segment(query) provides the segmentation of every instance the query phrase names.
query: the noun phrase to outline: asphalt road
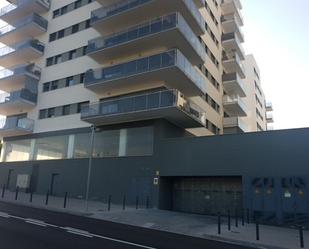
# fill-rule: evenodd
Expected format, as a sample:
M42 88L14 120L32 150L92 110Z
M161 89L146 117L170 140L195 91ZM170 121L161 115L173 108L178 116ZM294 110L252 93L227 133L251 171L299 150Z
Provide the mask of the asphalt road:
M252 249L251 247L247 247L210 240L196 238L165 232L94 219L90 218L55 212L12 204L8 203L0 202L0 249L87 249L177 249Z

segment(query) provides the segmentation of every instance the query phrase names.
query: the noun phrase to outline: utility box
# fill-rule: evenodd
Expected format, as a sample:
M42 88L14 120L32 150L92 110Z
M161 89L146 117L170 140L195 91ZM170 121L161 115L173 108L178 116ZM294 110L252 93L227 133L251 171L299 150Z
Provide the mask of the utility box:
M27 174L18 174L17 177L16 187L20 188L21 189L28 189L30 185L30 180L31 176Z

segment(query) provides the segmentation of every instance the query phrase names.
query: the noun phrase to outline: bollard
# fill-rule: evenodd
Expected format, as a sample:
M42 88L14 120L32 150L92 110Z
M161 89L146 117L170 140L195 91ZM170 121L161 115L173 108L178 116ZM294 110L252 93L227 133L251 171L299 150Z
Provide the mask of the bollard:
M219 211L218 216L218 234L221 234L221 215Z
M46 194L45 206L46 205L48 205L49 197L49 189Z
M126 208L126 195L124 195L123 198L123 210L127 209Z
M300 243L300 247L303 248L304 248L304 239L303 232L303 228L301 225L299 228L299 233Z
M15 193L15 200L19 199L18 198L19 191L19 187L17 185Z
M258 221L256 221L256 240L259 241L260 240L260 236L259 225Z
M250 224L250 212L248 207L247 210L247 224Z
M235 213L235 227L238 228L238 215L236 210Z
M146 201L146 209L149 209L149 196L147 196Z
M139 207L139 198L140 197L136 196L136 209L140 208Z
M112 210L111 209L111 200L112 196L110 195L109 194L108 201L108 211Z
M2 193L2 198L4 198L5 192L5 188L6 188L5 184L3 184Z
M230 210L228 210L228 229L230 232L231 228L231 217Z
M243 208L242 213L242 218L241 216L242 220L242 226L246 225L245 224L245 211Z
M66 208L67 204L68 192L65 192L64 200L63 207L64 208Z
M32 203L33 199L33 191L31 191L30 194L29 202Z

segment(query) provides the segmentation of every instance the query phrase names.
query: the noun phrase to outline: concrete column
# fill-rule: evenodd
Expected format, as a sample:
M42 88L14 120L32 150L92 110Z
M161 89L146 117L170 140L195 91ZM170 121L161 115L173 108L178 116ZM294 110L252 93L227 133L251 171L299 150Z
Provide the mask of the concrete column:
M118 156L126 156L127 134L127 129L122 129L120 130L119 141L119 149Z
M69 159L73 158L74 151L75 135L69 135L68 145L67 152L67 158Z
M31 139L30 146L30 153L29 158L30 162L31 160L35 160L35 149L36 141L35 139Z

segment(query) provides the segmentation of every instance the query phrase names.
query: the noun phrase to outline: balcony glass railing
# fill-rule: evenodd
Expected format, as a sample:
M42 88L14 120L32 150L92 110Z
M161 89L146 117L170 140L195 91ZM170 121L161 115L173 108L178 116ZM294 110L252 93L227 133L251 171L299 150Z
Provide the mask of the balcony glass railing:
M8 118L0 120L0 132L2 131L9 130L22 129L26 131L32 132L34 127L34 120L28 119L29 118L12 117L8 117Z
M179 13L175 13L160 17L138 25L131 27L123 31L111 35L107 37L101 37L96 39L90 40L88 45L87 52L88 53L122 44L142 38L178 27L181 32L186 38L187 40L196 51L203 59L206 58L206 53L198 39L184 19Z
M33 13L33 14L11 25L7 25L1 28L0 29L0 36L7 33L25 26L32 23L35 23L47 31L48 21L39 15L35 13Z
M222 61L224 62L228 62L232 60L236 60L235 61L239 66L243 73L245 74L245 69L243 65L241 59L240 61L239 55L235 52L233 56L230 58L225 55L223 56Z
M3 14L4 15L17 8L21 8L26 5L32 2L37 2L41 4L47 8L48 10L50 7L50 0L17 0L16 3L17 4L10 4L0 9L0 18Z
M178 104L179 98L182 98L180 92L176 90L162 90L164 91L153 92L132 96L115 98L115 99L97 102L84 107L81 112L81 118L84 119L94 117L99 117L124 114L144 111L148 111L171 107L176 107L187 113L189 115L203 123L204 118L204 114L198 109L194 109L189 101L182 99L180 102L184 103L181 108Z
M4 69L0 70L0 80L11 76L14 76L26 74L28 73L33 75L39 78L41 75L41 68L33 64L29 64L31 65L25 65L19 66L13 69Z
M235 104L239 105L244 112L247 112L247 109L245 104L242 99L238 96L234 96L224 95L223 98L223 104L226 105Z
M102 83L113 80L116 80L144 73L146 73L166 68L175 66L179 68L196 86L202 90L200 91L206 92L206 82L204 78L192 65L179 50L174 49L163 53L139 59L135 60L125 63L101 69L93 70L88 70L85 75L85 86L90 86L95 84Z
M43 43L37 40L28 40L20 43L15 44L9 47L10 46L7 46L0 48L0 57L3 56L5 56L12 53L16 52L16 51L32 47L33 48L34 48L40 52L44 53L44 47L45 47Z
M126 0L119 3L119 2L106 7L103 7L92 12L91 17L91 21L94 22L105 19L106 18L137 7L141 6L150 2L154 2L157 0ZM193 1L183 0L179 0L177 1L182 1L186 6L189 11L190 11L202 30L206 29L205 28L205 22L195 3Z
M30 91L31 90L25 89L21 89L23 90L16 91L9 93L4 93L0 94L0 104L11 103L9 102L20 101L24 100L34 103L38 102L37 101L37 94Z

